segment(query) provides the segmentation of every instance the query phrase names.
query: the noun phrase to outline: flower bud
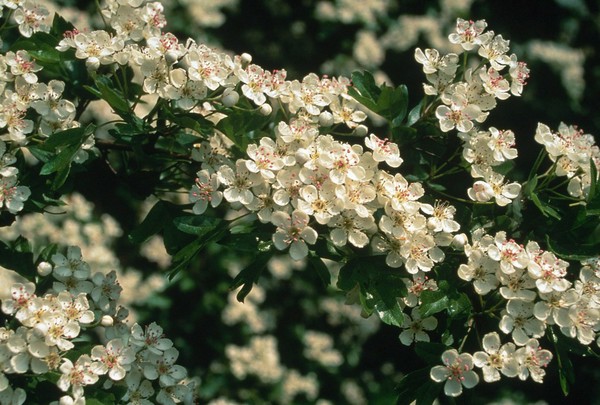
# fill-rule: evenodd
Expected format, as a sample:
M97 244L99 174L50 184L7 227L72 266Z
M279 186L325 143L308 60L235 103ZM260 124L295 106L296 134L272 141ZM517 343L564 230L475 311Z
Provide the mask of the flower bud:
M38 264L37 269L37 273L41 276L46 276L50 274L52 272L53 268L51 264L47 262L43 261Z
M101 325L107 327L112 326L114 323L114 321L112 317L108 315L104 315L101 319Z
M264 116L267 116L271 114L273 110L270 104L267 103L263 103L259 108L259 113Z
M252 57L251 55L247 53L242 53L244 54L240 55L240 60L242 64L243 67L245 67L251 63L252 61Z
M239 100L239 94L232 88L226 88L224 91L221 99L224 106L227 107L231 107L235 105Z
M334 122L333 117L333 115L328 111L323 111L319 116L319 125L323 127L328 127L332 126Z
M359 136L366 136L368 132L368 128L364 125L360 124L362 125L358 125L354 130L354 135Z
M454 236L451 245L454 249L459 250L463 250L465 245L468 243L468 238L466 234L462 233Z

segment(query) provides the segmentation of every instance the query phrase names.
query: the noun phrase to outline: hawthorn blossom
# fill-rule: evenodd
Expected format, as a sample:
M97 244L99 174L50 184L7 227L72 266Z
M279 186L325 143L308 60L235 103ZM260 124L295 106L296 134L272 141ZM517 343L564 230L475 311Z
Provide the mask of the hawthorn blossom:
M63 358L60 368L61 375L56 384L62 391L66 392L71 388L73 395L78 397L83 396L83 386L97 383L99 376L91 371L92 359L86 354L80 356L74 364L68 358Z
M99 345L92 348L91 353L91 358L96 361L92 366L92 371L96 374L101 375L108 374L111 379L115 381L122 380L126 375L135 359L135 353L134 348L130 346L126 346L122 339L112 339L103 346Z
M454 76L458 67L458 63L459 59L457 54L451 53L440 57L439 51L435 49L425 49L424 53L420 48L415 48L415 60L419 63L423 65L423 72L428 75L434 74L440 71L445 75L450 76Z
M519 379L524 380L531 376L532 380L538 383L542 383L545 372L544 368L549 364L553 357L552 353L549 351L541 348L537 339L529 339L524 344L524 345L515 352L515 356L519 364L519 371L518 375Z
M220 184L217 173L209 173L209 171L204 169L197 172L196 175L195 183L190 190L189 195L190 202L194 203L193 212L198 215L203 214L206 210L209 204L214 208L218 206L221 202L223 197L222 191L218 190Z
M494 172L492 172L486 181L476 181L471 188L467 191L469 198L475 201L482 202L486 202L494 198L496 204L500 206L505 206L511 203L513 199L517 198L521 190L521 185L518 183L505 183L504 176Z
M438 324L437 319L431 316L424 318L421 317L418 307L414 307L410 315L403 313L404 320L402 324L403 331L400 333L399 338L402 344L409 346L414 342L429 342L430 340L429 335L425 332L435 330Z
M434 366L430 372L430 377L436 382L441 382L445 381L444 388L444 392L447 396L456 397L462 394L462 387L471 388L475 386L479 381L479 377L473 370L473 358L470 354L466 353L459 354L456 349L451 349L446 351L442 354L443 366Z
M468 104L464 97L456 94L449 106L445 105L441 105L437 107L435 114L439 121L440 128L443 132L447 132L455 128L461 132L467 132L471 130L474 125L472 121L478 119L481 115L481 110L476 104Z
M512 343L507 343L501 346L499 335L495 332L486 334L483 338L483 347L484 351L480 351L473 354L474 364L483 369L484 380L487 382L492 382L500 380L500 373L508 377L516 377L518 373L518 363L515 354L516 346Z
M448 38L451 43L460 45L465 50L471 50L481 43L479 38L487 26L487 23L483 20L474 21L470 20L469 21L459 18L458 17L456 25L456 32L450 34Z
M153 322L144 329L138 324L134 324L131 328L130 344L141 348L142 349L147 349L149 352L160 356L167 350L173 346L173 342L169 339L164 337L162 327Z
M531 338L538 338L543 336L545 332L545 324L534 316L533 312L534 306L533 302L512 299L508 301L505 311L499 324L500 330L507 334L511 334L514 341L517 345L524 345Z
M386 162L391 167L395 168L400 166L403 160L400 156L398 145L389 141L388 139L381 139L372 133L368 138L365 138L365 144L369 149L373 150L373 159L377 162Z
M308 255L308 249L307 244L313 244L316 242L318 235L316 231L308 225L309 217L304 211L296 210L292 212L291 216L285 212L281 211L275 212L272 216L271 221L277 228L272 238L276 248L280 250L284 250L289 247L289 253L293 260L300 260Z

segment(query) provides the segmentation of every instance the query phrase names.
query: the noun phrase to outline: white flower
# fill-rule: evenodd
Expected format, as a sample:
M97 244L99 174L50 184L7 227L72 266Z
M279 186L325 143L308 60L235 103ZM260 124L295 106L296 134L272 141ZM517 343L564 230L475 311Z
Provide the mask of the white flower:
M169 339L164 337L162 327L153 322L143 330L139 324L134 324L131 329L130 343L143 349L147 349L151 353L158 355L162 355L163 352L173 346L173 342Z
M69 359L63 358L63 362L60 367L60 372L62 373L57 383L58 388L65 392L70 388L74 396L78 397L83 396L83 386L93 384L98 381L99 377L91 371L92 361L90 357L84 354L78 358L74 365Z
M456 25L456 32L449 35L449 41L454 44L460 44L463 49L470 50L474 48L475 46L480 44L480 36L488 25L484 20L480 20L473 22L458 18Z
M458 55L452 53L445 55L440 58L439 52L435 49L425 49L424 53L420 48L415 48L415 57L416 61L423 65L423 72L428 75L441 71L446 75L453 77L457 69L459 60Z
M24 186L16 186L17 180L17 176L1 177L0 180L0 209L4 206L12 213L15 214L23 209L24 203L29 197L32 194L28 187Z
M494 260L500 262L501 271L507 274L512 274L518 269L525 269L529 262L529 257L523 246L518 244L512 239L506 240L506 232L500 230L496 235L494 240L495 244L490 246L487 252L489 257Z
M55 266L53 270L53 274L59 277L66 278L73 277L78 280L85 280L89 278L91 270L89 266L82 258L81 249L76 246L70 246L67 250L67 254L66 258L63 254L57 253L52 255L51 259Z
M525 345L530 337L537 338L542 337L545 332L545 324L541 321L533 316L534 303L526 301L513 299L508 301L506 308L506 313L503 315L498 327L506 334L511 333L514 341L517 345Z
M272 215L271 222L278 228L273 235L273 243L278 250L283 250L289 247L290 256L295 260L300 260L308 255L308 248L306 243L313 244L316 242L318 235L316 231L308 225L309 217L306 213L298 210L294 210L291 216L283 211L278 211Z
M434 331L438 324L437 319L431 316L426 318L421 318L419 307L414 307L411 313L412 317L407 314L403 314L404 318L402 326L405 330L399 334L399 338L402 344L409 346L414 342L422 341L426 342L430 341L429 335L424 331Z
M177 383L186 377L186 371L184 367L175 364L179 354L178 350L172 347L164 351L165 352L160 355L152 353L146 361L142 364L143 376L149 380L154 380L158 378L161 386L170 386Z
M222 166L217 170L218 178L223 185L227 186L223 193L224 198L229 202L239 202L245 205L251 203L254 198L251 188L259 184L263 181L261 175L258 173L253 173L248 170L245 160L239 159L236 163L235 170L228 166Z
M518 375L521 380L526 380L528 376L531 376L532 380L541 384L546 371L543 368L547 366L552 359L553 355L550 351L541 348L537 339L530 339L525 342L524 347L520 348L516 351L515 356L519 364L519 373Z
M460 278L466 281L472 281L475 290L477 294L484 295L488 293L497 287L499 283L496 273L500 268L499 263L493 260L482 251L480 250L475 250L470 253L468 263L459 265L457 273Z
M123 379L130 368L135 359L135 353L134 348L130 346L126 346L122 339L112 339L104 346L99 345L92 348L91 353L91 358L98 361L92 364L92 371L99 375L103 375L107 373L111 379L117 381Z
M499 381L500 377L500 373L508 377L515 377L518 373L518 363L515 357L515 345L512 343L508 343L501 346L499 336L496 332L492 332L485 335L483 339L483 351L476 352L473 356L475 365L483 369L484 381L489 382Z
M446 381L444 387L444 391L447 396L457 397L462 394L462 387L471 388L475 386L479 381L478 375L473 371L473 359L471 355L467 353L463 353L459 355L456 349L451 349L445 351L442 355L444 366L434 366L430 372L430 377L436 382L441 382Z
M206 210L209 204L214 208L218 206L221 202L224 194L218 190L220 184L216 173L211 174L206 170L201 170L197 172L197 177L189 193L190 202L194 203L193 212L198 215L203 214Z
M388 139L381 139L372 133L369 138L365 138L365 145L373 151L373 159L377 162L386 162L391 167L395 168L400 166L403 160L400 156L398 145L389 141Z

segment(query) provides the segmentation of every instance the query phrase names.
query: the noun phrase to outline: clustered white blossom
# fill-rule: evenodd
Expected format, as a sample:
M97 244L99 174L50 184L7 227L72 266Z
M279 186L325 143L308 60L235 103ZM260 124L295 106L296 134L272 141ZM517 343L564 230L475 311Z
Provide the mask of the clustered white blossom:
M458 19L455 32L449 35L450 42L461 46L464 52L476 51L485 63L479 63L475 68L464 66L459 70L459 55L452 53L443 56L435 49L415 50L415 59L423 65L423 69L429 83L424 85L425 94L434 96L443 103L434 110L442 131L447 132L456 128L464 144L463 157L471 166L471 176L478 179L468 191L468 195L473 201L486 202L494 199L495 203L501 206L505 206L518 196L522 186L516 182L510 183L493 168L517 157L517 150L513 148L516 140L511 130L499 130L491 126L488 131L480 131L475 123L483 123L496 104L496 99L505 100L511 95L520 96L529 74L529 70L524 62L518 61L515 54L508 55L509 41L491 31L484 32L487 26L485 20L473 21ZM500 73L506 69L504 76ZM458 71L461 75L457 81Z
M598 180L593 178L592 165L594 165L597 173L600 169L600 149L596 144L593 136L585 133L579 128L561 123L557 132L553 132L546 124L539 123L536 130L535 137L536 142L542 144L555 167L553 174L560 177L565 175L569 180L567 190L570 195L577 198L588 198L591 183Z
M545 336L548 325L557 325L564 335L576 339L583 345L591 345L600 335L600 270L598 258L582 262L578 279L573 282L566 279L569 264L548 251L544 251L536 242L531 241L524 246L511 239L507 239L505 232L501 231L492 236L479 229L473 233L472 243L464 245L468 262L459 266L458 274L464 281L472 282L476 293L484 296L497 288L506 302L501 314L498 327L502 332L511 336L512 342L501 344L500 336L495 332L487 333L483 339L483 349L472 356L468 353L458 354L455 349L447 350L442 356L445 366L435 366L431 371L431 378L439 382L446 381L445 394L456 397L462 393L462 384L469 389L479 381L472 373L473 365L482 368L485 382L499 381L501 374L507 377L518 377L523 380L529 377L536 382L542 382L545 372L544 368L551 360L553 356L551 352L540 347L537 339Z
M11 297L1 301L2 312L18 321L20 325L14 329L6 326L0 328L0 393L3 397L12 395L14 403L24 403L27 394L20 388L13 389L10 383L10 375L32 373L39 375L51 372L60 374L55 385L66 394L59 403L85 403L85 387L103 381L106 387L118 384L127 387L123 400L144 403L151 397L159 404L192 403L194 387L184 382L188 372L176 363L178 353L171 340L164 337L162 328L155 323L143 328L137 323L130 327L124 322L128 315L127 309L116 306L122 290L113 272L106 275L99 273L92 274L90 266L82 259L80 249L76 247L69 247L66 254L58 253L52 255L51 262L41 262L38 266L38 273L42 276L36 284L32 282L16 283L11 287ZM89 353L84 353L72 361L68 354L79 347L75 340L85 330L93 330L99 326L104 326L104 344L94 346ZM50 274L54 280L49 291L37 294L36 290Z

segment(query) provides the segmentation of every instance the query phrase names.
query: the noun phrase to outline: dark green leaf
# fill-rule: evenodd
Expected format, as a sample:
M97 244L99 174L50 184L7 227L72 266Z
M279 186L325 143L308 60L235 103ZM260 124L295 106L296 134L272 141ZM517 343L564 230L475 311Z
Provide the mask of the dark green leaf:
M420 307L421 316L424 318L448 309L450 301L447 293L443 291L423 291L420 296L422 303Z
M440 395L443 385L434 382L430 376L431 367L427 367L412 372L404 376L396 388L398 394L397 403L399 405L409 405L415 401L416 401L416 405L428 405L433 403L437 398Z
M565 396L569 395L570 387L575 381L575 375L572 363L568 356L568 344L566 343L561 334L555 334L553 329L549 328L549 335L555 346L555 355L558 365L559 377L561 388Z
M567 247L556 241L551 239L549 235L546 235L546 240L549 250L551 251L559 257L568 260L585 260L597 256L600 251L600 243L591 244L579 243Z
M222 226L222 219L202 215L194 215L190 216L178 217L173 220L175 227L182 232L189 234L200 236L204 235L216 229L217 227Z
M231 285L230 290L234 290L241 286L242 286L236 297L238 301L243 302L245 298L250 292L253 286L258 280L267 263L271 257L271 253L265 252L267 253L260 253L250 265L245 268L236 276Z
M443 353L447 348L444 344L440 343L430 342L415 342L415 353L427 363L430 364L437 364L441 362L441 357Z
M345 291L349 291L359 285L361 294L360 296L363 309L370 313L377 307L378 314L388 320L392 317L394 321L389 321L395 325L401 325L403 322L403 317L399 309L398 298L406 296L407 291L401 272L388 268L385 264L385 256L375 256L373 257L361 257L351 260L341 268L338 278L337 287ZM367 293L373 298L365 299Z
M331 275L327 267L321 258L311 253L308 257L308 265L314 269L317 273L319 277L322 281L325 287L328 287L331 283Z
M389 325L400 327L404 324L404 314L399 302L396 299L392 306L389 306L387 302L381 301L375 304L375 310L380 319L385 323Z
M43 66L48 66L60 63L61 61L61 53L56 48L59 41L50 34L42 32L36 32L29 38L25 38L23 37L18 40L11 46L11 50L16 51L21 50L25 50L37 61Z
M424 97L416 106L412 108L408 115L406 125L409 127L416 123L419 120L421 116L421 110L425 101Z
M140 244L144 242L154 235L160 232L164 227L167 221L171 219L171 213L173 210L173 204L165 201L159 200L148 213L145 218L128 236L129 241L135 244Z
M0 242L0 266L10 270L13 270L22 276L30 280L34 279L36 272L33 263L33 255L28 242L23 238L19 238L9 246L2 242Z
M125 117L130 115L130 105L126 98L121 91L119 91L109 76L98 76L95 80L96 87L101 94L101 98L105 100L114 110L119 115L125 118Z
M530 198L543 215L547 217L552 217L560 221L561 217L558 211L547 203L544 203L540 200L535 192L531 191L530 194Z
M595 198L599 190L600 182L600 178L598 177L598 173L596 165L593 159L590 159L590 187L588 191L588 195L587 200L589 202Z

